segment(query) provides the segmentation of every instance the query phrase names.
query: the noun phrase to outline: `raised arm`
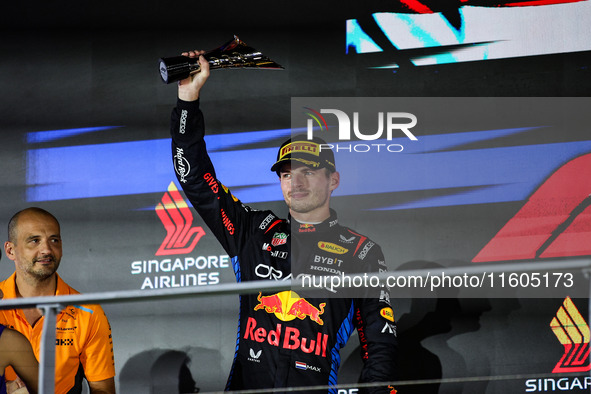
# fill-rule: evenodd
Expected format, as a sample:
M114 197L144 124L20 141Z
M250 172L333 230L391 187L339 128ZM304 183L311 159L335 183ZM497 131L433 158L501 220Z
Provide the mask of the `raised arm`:
M178 98L176 107L172 111L171 120L172 153L174 169L179 183L190 202L226 251L232 257L236 256L246 240L258 226L252 225L253 221L261 221L269 213L259 212L255 213L250 209L242 204L218 179L212 162L208 154L205 139L205 125L203 115L200 109L200 96L201 90L209 76L209 64L201 55L202 51L192 51L184 53L185 56L195 57L199 56L201 71L178 83Z
M202 55L205 51L189 51L182 54L183 56L187 56L193 58L199 56L200 72L195 73L185 79L178 82L178 98L188 102L195 101L199 98L200 92L210 74L209 64Z

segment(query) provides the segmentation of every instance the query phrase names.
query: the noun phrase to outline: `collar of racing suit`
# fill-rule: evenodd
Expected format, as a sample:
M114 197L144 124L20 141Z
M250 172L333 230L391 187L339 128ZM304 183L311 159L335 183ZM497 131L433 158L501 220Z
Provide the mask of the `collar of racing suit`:
M333 227L338 224L338 218L336 212L332 209L330 209L330 216L324 221L318 224L301 223L295 220L292 220L291 215L288 218L288 223L290 223L292 229L292 233L314 233L323 232L327 231Z

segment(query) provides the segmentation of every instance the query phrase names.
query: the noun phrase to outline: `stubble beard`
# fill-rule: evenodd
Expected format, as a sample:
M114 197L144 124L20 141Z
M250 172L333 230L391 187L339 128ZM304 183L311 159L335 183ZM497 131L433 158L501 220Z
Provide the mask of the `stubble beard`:
M56 260L53 256L50 256L53 263L51 266L36 266L38 259L33 260L30 265L28 265L25 271L31 278L35 280L40 282L48 279L54 275L57 271L60 262ZM47 258L49 256L45 256L43 259Z

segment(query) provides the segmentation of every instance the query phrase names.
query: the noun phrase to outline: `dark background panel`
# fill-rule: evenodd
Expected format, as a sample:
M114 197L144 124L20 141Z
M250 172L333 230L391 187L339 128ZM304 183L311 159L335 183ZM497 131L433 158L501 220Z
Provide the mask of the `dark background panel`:
M420 67L403 67L397 71L368 69L365 57L345 55L345 19L373 12L383 2L228 2L155 1L35 2L4 4L0 19L0 87L0 124L2 168L0 175L0 217L5 224L13 213L27 206L26 152L33 147L24 140L28 132L84 127L123 126L111 132L75 136L41 146L98 144L167 138L170 112L175 100L175 87L160 83L156 60L190 49L214 49L236 35L287 68L282 71L230 70L215 71L203 93L203 105L209 133L218 134L289 128L291 97L371 96L398 97L550 97L589 96L591 52L561 54ZM538 374L548 377L564 351L549 326L563 299L437 299L407 298L394 301L401 342L401 379L421 379ZM223 389L233 353L237 320L237 295L175 302L105 305L113 328L119 392L146 392L150 368L165 360L181 369L184 364L202 391ZM154 210L169 184L163 184L160 193L39 202L61 220L65 250L59 274L81 292L140 289L146 275L153 279L160 274L132 275L132 262L176 257L154 255L166 233ZM384 216L379 212L358 212L350 208L355 201L345 197L334 200L344 223L375 238L381 245L389 245L388 263L397 266L421 260L428 266L452 259L466 264L523 205L519 202L408 210L388 213L388 222L375 223ZM490 382L452 383L403 389L399 392L486 393L525 392L525 377ZM343 353L342 383L356 382L359 366L355 337ZM178 257L219 256L225 254L208 231L191 254ZM221 282L234 282L232 270L226 267L198 272L218 272ZM0 263L0 276L5 279L14 269L6 257ZM256 208L269 207L281 214L286 212L281 202L253 204ZM575 304L586 318L588 299L575 299ZM127 165L125 156L118 162L104 165ZM527 142L508 138L507 145ZM545 141L552 142L557 137L546 134ZM196 216L195 225L204 225Z

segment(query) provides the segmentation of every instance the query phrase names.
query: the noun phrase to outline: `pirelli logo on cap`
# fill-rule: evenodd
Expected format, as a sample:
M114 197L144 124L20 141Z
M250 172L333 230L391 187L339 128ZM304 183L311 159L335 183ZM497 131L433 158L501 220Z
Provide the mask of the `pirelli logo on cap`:
M286 155L299 152L304 153L311 154L316 156L320 156L320 145L316 143L312 142L293 142L284 146L281 150L279 159L283 159Z

